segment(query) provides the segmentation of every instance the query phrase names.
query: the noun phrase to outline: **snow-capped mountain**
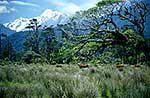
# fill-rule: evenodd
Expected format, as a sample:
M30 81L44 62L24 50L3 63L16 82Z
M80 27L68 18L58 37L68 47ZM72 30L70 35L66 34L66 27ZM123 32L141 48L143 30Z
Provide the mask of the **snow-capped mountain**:
M10 30L10 29L5 27L4 25L0 24L0 34L2 34L2 33L8 36L14 34L15 32L16 31Z
M4 24L5 27L15 31L18 32L23 30L29 23L29 19L20 17L21 18L17 19L12 22Z
M17 32L23 31L26 29L24 28L28 26L30 22L28 21L34 18L35 20L36 18L40 26L41 25L43 26L48 25L54 25L54 26L58 24L63 24L67 22L68 18L68 16L62 13L57 11L53 11L49 9L46 9L41 15L36 17L31 18L27 19L29 18L24 18L20 17L19 19L14 20L14 21L9 23L5 23L4 26L12 30L15 30Z

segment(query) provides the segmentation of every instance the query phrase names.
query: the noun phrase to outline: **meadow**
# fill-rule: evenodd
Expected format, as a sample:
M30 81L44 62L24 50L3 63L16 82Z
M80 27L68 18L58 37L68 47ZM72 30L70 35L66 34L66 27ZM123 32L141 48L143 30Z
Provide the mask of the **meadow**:
M89 65L89 67L85 68L80 68L79 65L75 64L74 65L68 64L58 64L54 65L44 64L9 64L7 65L0 65L0 98L149 98L150 96L150 71L149 67L141 65L140 66L128 65L124 65L121 67L119 67L115 65L106 65L102 64L96 65L95 66Z

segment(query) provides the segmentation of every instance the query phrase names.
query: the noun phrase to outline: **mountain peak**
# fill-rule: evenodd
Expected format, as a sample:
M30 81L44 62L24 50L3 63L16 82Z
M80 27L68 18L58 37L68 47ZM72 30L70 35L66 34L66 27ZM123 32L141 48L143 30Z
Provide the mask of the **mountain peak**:
M40 15L43 16L48 16L54 13L53 12L51 9L47 9Z
M53 11L50 9L46 9L40 16L48 17L52 17L56 15L59 15L64 14L57 11Z
M62 13L57 11L53 11L50 9L46 9L40 16L34 17L32 17L38 20L39 24L43 26L48 25L46 26L53 25L54 25L66 23L67 19L68 21L68 16ZM24 31L25 29L25 27L27 27L29 23L29 20L33 18L29 18L30 19L21 17L17 19L12 22L9 23L5 23L4 26L12 30L15 30L17 32Z

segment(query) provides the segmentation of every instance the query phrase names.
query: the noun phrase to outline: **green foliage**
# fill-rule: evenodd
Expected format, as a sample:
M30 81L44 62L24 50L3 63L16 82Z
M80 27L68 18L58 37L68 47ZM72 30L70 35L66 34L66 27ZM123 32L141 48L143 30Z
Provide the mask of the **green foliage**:
M46 60L42 57L40 57L42 56L38 54L33 51L27 51L23 56L22 58L23 62L28 63L26 64L35 63L39 63L46 62Z
M4 48L2 52L2 58L3 60L7 60L7 59L11 61L17 60L16 59L16 53L12 45L9 41L8 39L7 43Z
M129 42L133 44L131 45L134 45L135 48L137 45L145 42L145 39L140 35L136 33L135 33L133 29L128 29L124 31L123 34L127 37Z
M97 11L98 9L98 7L94 7L87 10L88 11L84 11L82 12L83 16L85 14L91 13L91 14Z
M93 65L100 64L108 64L123 63L132 64L141 63L146 61L146 57L144 57L145 53L144 51L145 50L140 50L142 46L145 42L144 38L138 34L132 29L126 29L126 30L116 36L110 33L107 33L101 37L101 39L97 36L99 36L99 33L97 32L93 32L83 36L74 36L75 40L73 41L63 41L66 43L59 49L59 53L58 53L55 61L58 63L70 63L89 62L95 64ZM143 57L141 54L141 53L144 53Z
M147 42L147 46L150 46L150 38L145 38L146 42Z
M128 29L124 31L123 34L124 35L126 36L127 40L127 46L123 48L126 50L126 53L130 54L128 63L130 60L131 62L130 63L132 64L141 62L145 62L146 60L145 54L143 49L142 51L142 46L146 45L145 44L145 39L140 35L136 33L134 33L136 32L132 30L134 29Z
M58 40L57 42L57 37L55 35L54 28L52 27L49 27L45 28L46 29L42 32L42 36L45 38L43 38L44 42L43 40L40 51L40 54L44 57L52 64L56 63L55 62L55 58L57 57L57 53L60 47L61 47L61 44Z
M2 60L4 59L0 59L0 65L4 66L5 65L11 64L12 62L6 58L7 59Z
M56 57L56 61L58 61L58 63L68 63L72 61L73 61L73 59L75 55L75 48L74 50L71 43L67 43L66 47L64 46L63 46L59 49L59 53L57 59ZM72 47L72 48L71 49L71 47Z
M36 37L34 33L33 32L29 32L27 35L25 42L23 43L25 47L25 50L34 50L35 46L36 39L34 38Z
M33 52L39 53L39 49L40 37L39 29L41 26L41 24L40 26L37 20L38 19L31 19L30 22L26 28L26 29L30 29L28 30L30 31L28 36L25 42L24 43L24 44L28 50L35 51Z
M35 52L46 58L48 62L52 64L63 63L74 63L74 64L82 62L88 62L96 64L103 63L107 64L109 63L113 64L118 63L125 63L129 64L144 63L147 59L147 55L142 45L143 43L145 46L145 40L142 35L143 33L144 27L142 27L145 13L139 13L141 11L145 11L144 4L142 3L133 1L128 9L124 4L123 0L100 0L96 6L85 11L80 11L70 18L70 21L66 24L58 24L55 31L54 26L47 27L40 33L38 30L40 26L37 20L35 19L30 20L30 25L26 28L32 29L31 36L26 40L25 45L30 48L27 49ZM114 20L115 16L121 22L126 20L128 24L120 26ZM135 19L134 13L138 13L140 18ZM85 32L89 32L84 35L79 33ZM131 14L131 10L134 10L135 12ZM118 9L114 7L120 6L121 7ZM57 36L58 36L62 37L58 40ZM130 25L131 22L134 26ZM136 23L138 21L141 23ZM104 13L106 16L104 17ZM135 6L138 5L139 7Z
M103 0L99 1L96 5L99 7L101 7L111 5L114 3L120 2L124 0Z

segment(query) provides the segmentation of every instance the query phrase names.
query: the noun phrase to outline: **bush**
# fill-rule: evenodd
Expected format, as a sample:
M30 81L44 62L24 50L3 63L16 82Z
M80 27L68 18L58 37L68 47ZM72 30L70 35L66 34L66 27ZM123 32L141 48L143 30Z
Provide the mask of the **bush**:
M23 62L27 63L28 64L35 63L39 63L46 62L46 59L42 57L42 56L38 54L33 51L27 51L23 56L22 58Z

